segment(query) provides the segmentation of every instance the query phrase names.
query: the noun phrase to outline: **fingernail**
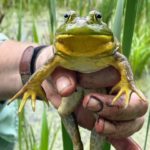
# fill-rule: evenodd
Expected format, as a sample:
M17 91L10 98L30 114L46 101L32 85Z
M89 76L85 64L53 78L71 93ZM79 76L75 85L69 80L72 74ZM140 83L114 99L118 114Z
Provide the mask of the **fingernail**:
M104 129L104 119L100 118L95 122L95 129L97 133L103 133Z
M58 92L62 93L65 89L69 87L71 84L70 80L66 77L64 76L62 76L58 78L56 82L56 85Z
M90 96L89 100L86 107L90 110L94 111L95 112L100 112L103 108L103 104L101 100L94 96Z

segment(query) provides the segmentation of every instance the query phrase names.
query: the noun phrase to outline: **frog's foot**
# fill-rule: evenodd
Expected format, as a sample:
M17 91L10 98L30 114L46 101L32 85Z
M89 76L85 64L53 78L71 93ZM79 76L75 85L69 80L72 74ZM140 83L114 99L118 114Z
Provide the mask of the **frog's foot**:
M38 96L44 100L49 106L49 104L44 91L42 87L40 86L33 87L25 86L21 89L21 90L8 101L8 105L9 104L15 100L16 99L23 94L23 97L21 103L19 107L18 113L20 113L22 110L26 102L29 98L31 98L31 102L33 111L35 111L35 109L36 97Z
M140 100L142 100L146 101L146 99L142 92L138 89L136 88L134 83L133 82L129 83L131 82L126 82L122 83L121 80L117 85L113 87L110 93L110 94L113 93L115 93L113 92L119 90L118 94L115 96L112 102L113 105L116 101L118 101L120 97L121 97L124 93L126 97L125 98L125 108L127 107L130 101L131 95L134 91L140 98Z

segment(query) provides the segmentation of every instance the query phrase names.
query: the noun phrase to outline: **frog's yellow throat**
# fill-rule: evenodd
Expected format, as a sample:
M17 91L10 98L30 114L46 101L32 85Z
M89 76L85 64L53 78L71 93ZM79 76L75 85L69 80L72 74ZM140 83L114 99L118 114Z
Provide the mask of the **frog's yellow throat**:
M89 56L89 57L102 54L108 54L112 52L114 50L115 44L113 37L109 35L69 35L63 34L65 35L57 35L56 37L55 46L57 50L65 54L72 56Z

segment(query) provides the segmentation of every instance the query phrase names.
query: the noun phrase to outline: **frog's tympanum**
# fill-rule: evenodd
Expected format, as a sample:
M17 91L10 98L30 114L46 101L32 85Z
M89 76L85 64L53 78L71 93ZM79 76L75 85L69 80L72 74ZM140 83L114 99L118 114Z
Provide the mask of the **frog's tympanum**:
M67 69L76 71L84 73L91 73L107 67L112 66L119 71L121 78L119 82L113 87L110 93L115 92L113 91L118 91L117 95L113 98L112 104L119 100L122 95L125 94L124 106L127 107L129 103L132 92L135 92L143 101L145 98L138 88L137 90L135 85L131 68L125 56L121 54L121 50L120 46L117 41L112 32L108 27L102 20L102 14L94 10L95 11L91 11L87 17L80 17L73 11L69 11L65 16L64 14L65 22L57 30L54 44L55 54L54 58L50 60L41 68L35 72L18 93L14 97L10 99L10 103L11 102L21 95L23 94L23 96L19 111L20 112L24 106L24 105L28 98L31 98L33 111L35 108L35 103L37 95L47 102L49 101L46 98L45 94L41 87L41 83L53 72L56 67L60 66ZM62 104L59 109L61 114L69 108ZM71 103L75 106L70 108L73 109L68 111L71 113L77 104L74 99ZM77 149L82 149L81 143L78 148L76 141L75 141Z

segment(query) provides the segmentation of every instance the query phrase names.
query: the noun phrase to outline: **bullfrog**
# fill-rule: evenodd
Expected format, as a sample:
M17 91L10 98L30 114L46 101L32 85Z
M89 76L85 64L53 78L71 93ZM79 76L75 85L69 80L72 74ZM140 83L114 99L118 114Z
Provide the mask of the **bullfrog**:
M56 67L60 66L67 69L72 70L83 73L90 73L98 71L109 66L113 66L120 74L120 81L111 89L110 93L117 91L118 92L112 101L112 105L113 104L120 99L119 98L124 94L125 95L124 106L127 107L130 101L131 94L134 92L143 100L145 100L145 98L141 91L135 86L135 84L131 68L126 57L121 53L121 47L119 43L114 36L113 33L106 24L102 21L102 17L101 13L95 10L89 12L89 15L85 17L78 16L76 12L71 10L64 15L64 22L56 31L54 46L54 52L55 54L53 58L47 61L47 63L33 74L23 87L9 100L9 103L13 101L20 96L23 95L23 97L19 108L19 112L21 112L28 98L31 98L33 111L35 108L35 104L37 95L48 103L46 96L40 84L48 77L49 77ZM69 103L73 103L73 108L72 106L68 113L63 113L69 108L64 105L60 105L59 109L60 114L68 114L73 112L74 106L75 108L77 104L73 100Z

